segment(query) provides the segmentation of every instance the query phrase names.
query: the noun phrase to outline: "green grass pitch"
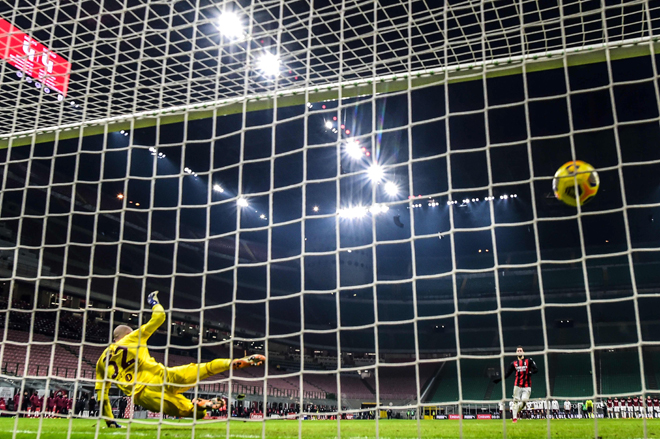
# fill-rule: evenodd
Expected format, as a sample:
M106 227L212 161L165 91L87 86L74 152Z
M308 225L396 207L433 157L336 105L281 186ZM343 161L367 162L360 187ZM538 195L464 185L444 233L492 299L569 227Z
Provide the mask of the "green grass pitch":
M92 420L43 419L40 438L54 439L73 438L94 438L98 423ZM196 424L194 428L188 421L170 421L171 425L161 425L160 438L224 438L227 433L227 422L204 422ZM643 420L623 419L619 420L601 419L598 423L598 437L618 439L644 438ZM550 421L552 438L595 438L593 420L572 420L554 420ZM159 426L156 421L145 424L131 423L130 428L118 430L103 428L99 429L99 438L124 438L149 439L159 437ZM478 439L499 438L503 437L503 426L500 420L464 420L463 425L463 437ZM17 439L36 439L40 421L36 419L19 419L16 428L14 418L0 418L0 438L12 438L15 430ZM507 438L516 439L529 438L540 439L547 438L547 423L543 420L520 420L516 425L507 420L506 428ZM408 420L380 420L378 437L385 439L418 438L417 422ZM421 438L459 438L459 422L452 420L420 421ZM341 437L348 439L376 439L376 421L351 420L341 422ZM303 421L301 435L305 439L337 439L337 421ZM265 437L269 439L298 439L299 421L271 420L265 422ZM261 438L264 427L263 422L245 422L241 420L231 420L229 427L229 438L256 439ZM660 438L660 419L647 420L647 438ZM72 430L68 436L69 425Z

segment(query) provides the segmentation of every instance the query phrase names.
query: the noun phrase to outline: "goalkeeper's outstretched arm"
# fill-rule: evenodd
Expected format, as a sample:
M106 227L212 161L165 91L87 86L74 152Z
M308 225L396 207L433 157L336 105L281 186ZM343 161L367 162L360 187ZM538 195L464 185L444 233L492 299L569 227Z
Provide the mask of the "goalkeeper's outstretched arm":
M122 336L115 331L115 342L122 340L122 345L134 344L144 346L153 333L166 321L166 315L164 309L160 304L157 296L159 291L156 291L149 294L147 302L152 308L152 315L149 321L136 330L129 333L129 334Z

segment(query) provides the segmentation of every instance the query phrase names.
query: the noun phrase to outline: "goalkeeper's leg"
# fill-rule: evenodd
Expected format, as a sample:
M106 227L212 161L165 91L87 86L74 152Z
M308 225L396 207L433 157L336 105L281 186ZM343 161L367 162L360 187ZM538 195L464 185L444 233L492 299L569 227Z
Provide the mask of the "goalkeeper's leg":
M158 413L159 412L176 417L194 417L198 419L204 418L206 414L205 408L214 407L222 401L207 401L201 400L194 403L181 394L202 380L225 371L232 367L236 369L264 364L265 357L260 355L255 355L236 360L217 359L207 363L193 364L178 367L166 368L165 385L160 383L145 387L135 398L136 404L146 408L150 411Z
M161 412L167 415L178 417L203 419L207 412L203 409L199 409L191 401L182 395L166 391L163 391L164 387L152 386L147 386L140 393L135 396L135 403L143 407L152 412L157 413Z
M239 369L251 366L260 366L265 360L264 355L253 355L235 360L225 359L216 359L206 363L192 363L188 365L166 368L166 389L171 393L183 393L195 385L200 381L223 372L230 368Z

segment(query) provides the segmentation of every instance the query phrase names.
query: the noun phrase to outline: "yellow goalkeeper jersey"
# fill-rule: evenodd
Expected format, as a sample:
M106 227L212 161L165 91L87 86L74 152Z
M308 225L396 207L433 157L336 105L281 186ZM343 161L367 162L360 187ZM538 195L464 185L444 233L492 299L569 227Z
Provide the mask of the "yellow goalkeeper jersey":
M103 391L102 397L107 398L108 392L113 382L124 393L128 396L139 393L155 376L162 376L165 368L163 364L157 362L149 353L147 345L147 340L162 324L166 319L163 307L158 304L153 307L153 313L150 320L142 326L108 347L99 358L96 365L96 383L95 388L97 393Z

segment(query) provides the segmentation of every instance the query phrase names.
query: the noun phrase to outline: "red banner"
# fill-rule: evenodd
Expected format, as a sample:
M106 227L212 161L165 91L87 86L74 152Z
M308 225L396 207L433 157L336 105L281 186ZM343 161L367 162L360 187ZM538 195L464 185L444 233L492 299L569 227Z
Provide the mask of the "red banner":
M4 59L23 73L33 78L40 83L48 90L55 90L63 96L67 95L71 63L11 24L0 17L0 59Z
M457 414L449 414L448 417L448 419L461 419L461 415Z
M492 415L490 414L477 414L477 419L492 419Z
M355 417L354 416L352 413L348 413L347 415L346 413L346 419L351 420Z
M251 413L250 415L250 419L257 420L263 420L263 414L259 413Z

